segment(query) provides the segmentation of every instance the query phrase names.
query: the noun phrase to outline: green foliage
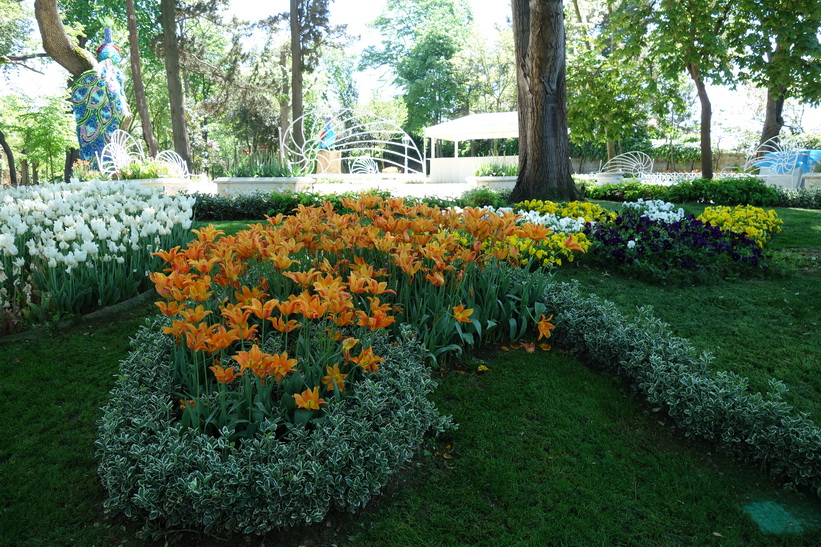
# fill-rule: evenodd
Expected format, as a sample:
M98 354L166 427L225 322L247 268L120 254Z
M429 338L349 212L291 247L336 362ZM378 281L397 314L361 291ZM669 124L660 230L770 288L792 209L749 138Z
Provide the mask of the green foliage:
M167 163L149 159L142 161L130 163L121 169L118 178L127 180L142 179L152 179L173 176L171 166Z
M777 190L778 197L776 205L782 207L789 207L811 209L821 209L821 187L816 186L811 188L789 189L779 187Z
M786 477L795 484L806 486L821 495L821 460L814 456L821 452L821 429L805 416L797 413L784 399L785 384L772 380L766 393L751 393L744 378L730 372L709 370L710 355L699 355L689 343L672 335L667 326L652 316L648 309L640 309L637 318L627 318L613 304L594 297L583 296L577 286L562 283L554 286L545 294L545 302L550 312L555 313L557 343L569 348L597 366L616 368L652 405L660 407L686 435L715 442L734 453L767 466L773 474Z
M281 161L277 153L265 145L258 150L245 154L246 150L243 150L244 156L235 164L229 163L226 169L225 176L234 177L296 177L301 175L301 171L297 165L293 165L287 161Z
M671 186L661 186L629 181L621 184L610 184L598 186L591 185L587 187L587 198L612 201L634 201L638 199L657 199L677 203L691 202L733 206L738 205L772 206L779 205L779 192L756 177L740 178L697 179L690 181L683 181Z
M369 47L363 52L362 67L378 67L387 66L393 69L396 76L395 83L404 89L403 100L408 107L408 120L404 127L408 133L419 134L424 126L438 123L456 111L460 100L462 75L455 69L456 55L463 48L472 24L472 17L468 3L464 0L389 0L385 10L371 25L382 33L383 40L380 47Z
M408 116L406 131L411 134L421 134L423 128L441 122L455 112L459 93L458 76L453 67L451 61L459 49L453 36L441 31L425 34L401 61L396 65L397 83L406 89L403 98L408 108Z
M821 26L821 4L813 0L794 0L789 3L789 10L801 17L784 17L786 6L779 2L760 2L753 0L742 0L731 3L733 15L730 27L729 42L735 53L734 61L740 69L738 73L740 78L783 98L796 97L803 101L817 104L821 99L821 65L817 61L821 56L821 41L818 36L818 31Z
M249 220L264 220L265 216L290 215L298 205L313 206L329 201L337 211L344 211L341 200L347 197L355 197L361 193L355 192L323 195L319 193L284 191L270 193L258 192L227 197L217 195L195 193L194 218L198 221ZM432 206L445 207L457 206L464 207L502 207L507 205L509 192L498 192L487 189L480 188L465 192L459 199L433 197L405 198L410 202L423 202ZM374 191L364 192L385 197L392 197L388 191Z
M35 167L39 166L40 171L50 180L61 179L65 157L66 148L76 146L75 121L73 115L69 112L65 98L60 95L45 98L42 104L25 99L16 113L16 120L12 132L12 140L22 153L14 155L16 160L26 159Z
M29 9L21 2L14 0L0 0L0 70L10 67L6 56L22 53L25 44L25 40L31 29L31 14Z
M487 163L479 166L475 171L475 175L481 177L491 177L514 176L518 175L518 164Z
M435 386L423 364L420 346L406 338L397 345L385 344L375 349L387 359L374 379L364 380L350 396L327 407L324 420L311 431L299 426L286 430L282 439L274 433L279 424L275 421L265 421L259 437L252 442L229 443L226 435L215 437L202 434L169 419L170 402L175 396L169 368L164 366L172 347L172 339L159 333L162 319L140 330L131 345L135 348L121 364L120 378L101 419L97 449L100 458L99 475L109 494L104 507L145 520L152 529L200 526L209 532L264 533L275 528L322 521L330 507L351 511L365 504L412 455L428 432L441 432L451 425L449 419L441 417L428 397Z

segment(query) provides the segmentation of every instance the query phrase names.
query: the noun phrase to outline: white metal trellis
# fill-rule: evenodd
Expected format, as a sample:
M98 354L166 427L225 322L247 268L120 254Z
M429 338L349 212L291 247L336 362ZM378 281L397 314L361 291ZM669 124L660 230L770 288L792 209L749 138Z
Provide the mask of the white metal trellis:
M340 162L348 162L352 173L376 173L380 162L383 166L396 167L400 172L418 174L424 166L423 157L413 140L394 122L371 113L344 109L326 112L310 111L291 123L281 138L282 148L292 166L297 165L305 172L313 172L317 164L320 150L326 149L337 157ZM302 128L302 146L298 145L294 135L298 128ZM335 136L329 139L327 130L330 126ZM364 161L357 163L357 158L369 158L371 162Z

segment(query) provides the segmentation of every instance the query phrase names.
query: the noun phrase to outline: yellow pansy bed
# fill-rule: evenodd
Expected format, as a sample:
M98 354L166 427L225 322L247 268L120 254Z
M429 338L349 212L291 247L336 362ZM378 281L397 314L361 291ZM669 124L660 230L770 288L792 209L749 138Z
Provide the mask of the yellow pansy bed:
M747 205L739 205L734 207L723 206L707 207L697 219L729 231L736 232L756 241L762 249L776 234L781 233L783 222L775 211Z

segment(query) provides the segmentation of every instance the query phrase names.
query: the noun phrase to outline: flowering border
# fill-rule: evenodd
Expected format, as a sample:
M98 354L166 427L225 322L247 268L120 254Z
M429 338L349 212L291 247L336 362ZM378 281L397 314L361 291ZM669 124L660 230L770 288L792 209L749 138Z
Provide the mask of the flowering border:
M168 359L173 346L172 338L158 333L165 321L160 319L140 329L132 343L134 349L121 364L120 377L99 423L100 436L96 444L100 463L98 471L109 497L104 504L107 511L121 511L128 517L145 519L147 530L185 526L202 526L206 532L252 533L261 534L273 529L321 521L331 506L352 510L365 504L413 454L427 434L453 427L449 418L441 417L428 396L436 386L426 370L422 348L408 336L394 345L382 340L378 348L386 360L374 376L362 381L354 394L327 407L324 420L311 431L296 425L281 439L274 434L277 423L263 423L260 434L251 442L230 443L228 432L217 438L183 426L173 416L174 396Z

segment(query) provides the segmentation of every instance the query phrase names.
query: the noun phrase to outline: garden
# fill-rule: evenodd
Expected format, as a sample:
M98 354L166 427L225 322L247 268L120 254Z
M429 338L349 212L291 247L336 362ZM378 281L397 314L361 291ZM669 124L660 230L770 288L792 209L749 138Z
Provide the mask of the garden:
M5 189L0 250L4 371L0 441L2 543L22 544L270 543L303 544L693 543L814 544L821 536L821 452L819 358L821 213L815 209L758 206L730 196L716 201L636 199L508 203L503 195L478 190L455 200L397 198L384 193L332 196L286 192L227 198L201 195L163 197L126 180Z

